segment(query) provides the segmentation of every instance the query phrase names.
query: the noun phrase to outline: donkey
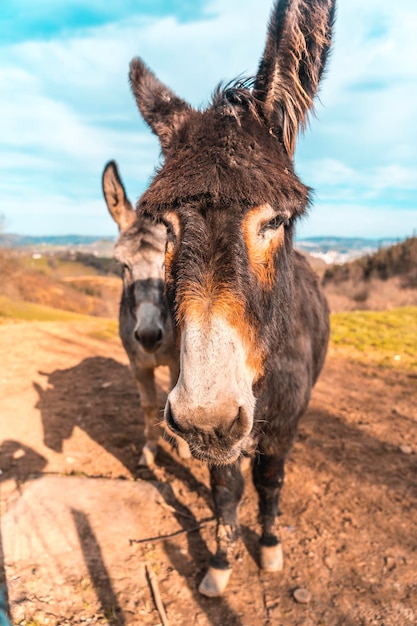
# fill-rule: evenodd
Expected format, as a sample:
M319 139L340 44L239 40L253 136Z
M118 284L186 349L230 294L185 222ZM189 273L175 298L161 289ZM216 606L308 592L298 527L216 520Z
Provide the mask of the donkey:
M163 223L168 231L165 259L166 292L180 348L180 375L168 397L164 417L169 429L187 442L193 456L208 463L217 524L217 548L198 590L203 594L214 597L223 593L231 572L234 545L239 533L237 509L244 488L239 458L253 449L252 475L258 495L262 533L260 539L260 565L265 571L279 571L283 565L282 549L276 530L285 461L295 438L298 421L308 406L311 390L324 364L329 334L329 310L315 276L304 257L292 249L295 221L307 212L311 192L294 173L293 160L298 129L304 126L322 75L330 47L336 0L278 0L274 5L268 27L265 49L255 78L218 87L207 110L195 110L161 83L138 57L130 63L130 83L141 115L160 139L164 161L137 205L139 214Z
M128 199L115 162L111 160L105 167L102 177L102 187L105 200L109 211L119 228L120 235L115 247L114 256L123 266L123 290L119 313L119 332L121 340L130 362L132 371L139 393L145 420L145 432L146 442L139 460L139 465L153 466L156 454L158 438L161 432L158 402L155 381L155 368L161 365L166 365L170 368L171 389L177 381L179 370L179 355L174 339L171 319L164 296L164 261L166 237L166 228L145 217L137 218L136 213ZM182 439L178 445L180 456L185 457L189 456L188 447Z

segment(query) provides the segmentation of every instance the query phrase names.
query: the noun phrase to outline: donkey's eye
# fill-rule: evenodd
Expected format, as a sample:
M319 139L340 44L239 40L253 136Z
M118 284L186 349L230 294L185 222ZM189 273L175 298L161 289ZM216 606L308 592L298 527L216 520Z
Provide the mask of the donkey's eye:
M168 241L172 243L175 243L176 241L176 235L172 226L172 225L167 222L166 221L167 240Z
M277 230L283 225L287 225L288 221L284 218L281 216L275 216L275 217L262 226L261 231L272 230Z

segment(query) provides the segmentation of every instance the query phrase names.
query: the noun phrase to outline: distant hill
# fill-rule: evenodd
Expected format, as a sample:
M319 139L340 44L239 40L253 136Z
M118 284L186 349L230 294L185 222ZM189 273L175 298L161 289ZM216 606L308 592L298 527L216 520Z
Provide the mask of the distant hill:
M310 237L296 240L295 244L297 248L329 263L336 262L343 262L374 251L382 247L386 247L395 244L396 240L390 239L349 238L342 237ZM0 248L32 247L78 248L83 249L106 245L114 246L116 237L87 236L74 234L51 236L34 236L9 233L0 233Z
M401 277L403 286L406 287L417 288L417 237L413 237L402 242L387 248L381 248L372 254L368 254L350 262L342 265L334 265L326 269L323 279L323 285L330 281L339 283L351 279L358 281L366 281L372 278L378 278L382 280L397 276Z
M117 317L121 289L120 266L110 257L101 258L93 254L67 248L61 251L56 249L35 253L29 248L0 249L0 298L7 299L12 302L22 301L78 313L106 317Z
M116 237L106 237L75 235L75 234L52 236L33 236L4 233L0 233L0 249L15 249L37 251L41 252L72 251L78 251L93 254L102 257L112 257L114 245L116 240Z
M336 264L326 268L323 275L322 282L333 309L338 310L357 308L367 308L378 309L417 304L417 237L413 237L387 248L382 248L371 254L367 254L350 262L342 264Z
M22 235L10 233L0 233L0 247L6 248L15 247L22 247L42 245L55 246L61 247L80 246L90 245L99 242L107 242L114 243L115 238L113 237L86 236L73 234L50 236L46 235L42 236L36 236Z

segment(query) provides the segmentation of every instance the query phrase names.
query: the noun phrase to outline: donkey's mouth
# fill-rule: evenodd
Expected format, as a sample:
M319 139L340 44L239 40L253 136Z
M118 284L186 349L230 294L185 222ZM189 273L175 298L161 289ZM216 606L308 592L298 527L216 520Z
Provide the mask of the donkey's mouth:
M200 435L193 432L186 432L182 430L181 433L172 429L168 426L168 430L170 430L181 437L188 444L191 455L196 459L204 462L210 465L228 465L234 463L242 454L242 441L236 442L232 445L228 445L220 440L216 440L211 442L203 441Z
M140 344L144 352L148 354L153 354L158 351L162 343L162 341L160 341L160 342L149 345Z
M233 463L240 457L248 439L246 420L242 428L241 410L232 425L225 428L214 428L209 430L205 430L195 425L184 427L174 415L172 410L171 403L168 401L165 408L164 418L168 430L185 440L193 457L212 465L228 465Z
M188 441L190 451L193 457L210 465L216 465L221 466L233 464L239 459L242 454L241 447L238 447L226 450L222 448L215 448L205 449Z

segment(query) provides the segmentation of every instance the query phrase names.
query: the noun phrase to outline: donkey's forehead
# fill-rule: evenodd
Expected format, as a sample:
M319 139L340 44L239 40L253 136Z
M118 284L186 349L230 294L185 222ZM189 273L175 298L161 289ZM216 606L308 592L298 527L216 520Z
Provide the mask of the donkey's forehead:
M125 260L133 259L137 256L149 253L161 254L165 251L166 231L163 225L139 217L129 228L120 235L115 247L115 257L123 262Z
M261 123L255 119L237 118L210 109L205 112L194 112L184 127L171 151L167 155L163 165L138 203L139 212L155 215L189 206L221 209L225 207L244 212L255 206L268 203L278 210L282 209L296 216L303 213L308 203L308 190L295 175L292 165L276 138L271 137Z

